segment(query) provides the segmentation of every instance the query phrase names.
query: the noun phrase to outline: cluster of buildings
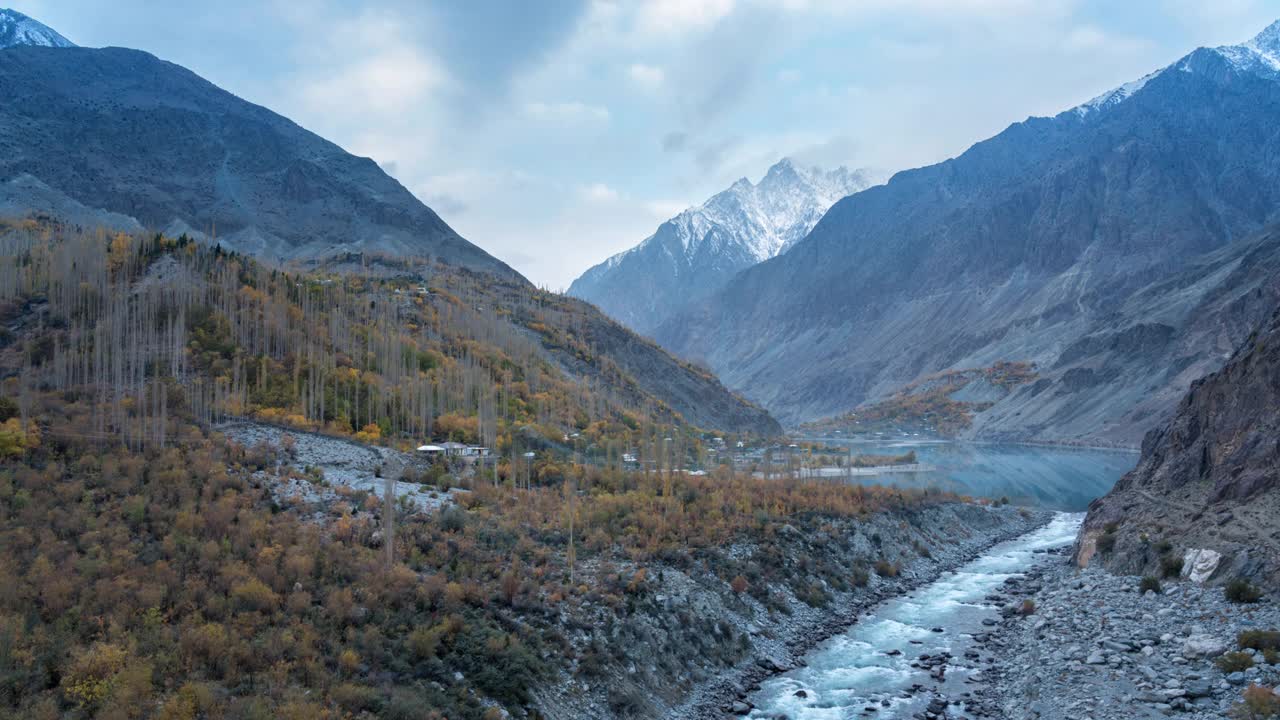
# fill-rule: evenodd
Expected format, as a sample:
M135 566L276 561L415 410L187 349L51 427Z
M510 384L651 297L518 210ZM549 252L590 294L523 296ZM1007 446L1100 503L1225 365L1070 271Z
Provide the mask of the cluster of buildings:
M440 457L478 458L487 458L491 455L491 451L488 447L470 445L454 442L446 442L439 444L430 444L419 446L415 451L420 455L432 459Z

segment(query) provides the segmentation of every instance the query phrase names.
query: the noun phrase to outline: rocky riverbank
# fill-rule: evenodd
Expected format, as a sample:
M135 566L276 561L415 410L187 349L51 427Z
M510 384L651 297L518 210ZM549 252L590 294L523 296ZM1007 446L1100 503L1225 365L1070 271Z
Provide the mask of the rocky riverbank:
M1240 645L1241 633L1280 629L1280 607L1275 603L1236 604L1226 601L1222 587L1205 586L1186 580L1165 580L1160 592L1139 592L1140 578L1113 574L1096 567L1081 571L1068 562L1063 549L1061 561L1038 567L1022 577L1009 579L991 600L1004 604L1003 619L994 622L991 634L977 638L980 649L970 661L982 670L971 713L1017 720L1136 720L1174 716L1196 719L1225 718L1250 684L1275 686L1280 680L1280 656Z

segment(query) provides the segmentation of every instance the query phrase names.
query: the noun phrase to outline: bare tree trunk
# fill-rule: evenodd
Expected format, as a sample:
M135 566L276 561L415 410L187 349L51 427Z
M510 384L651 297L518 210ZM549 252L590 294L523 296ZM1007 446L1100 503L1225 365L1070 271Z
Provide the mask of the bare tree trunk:
M395 487L397 481L401 476L403 469L403 463L398 457L394 457L383 465L384 483L384 540L386 568L389 573L393 567L395 561L394 546L396 499Z

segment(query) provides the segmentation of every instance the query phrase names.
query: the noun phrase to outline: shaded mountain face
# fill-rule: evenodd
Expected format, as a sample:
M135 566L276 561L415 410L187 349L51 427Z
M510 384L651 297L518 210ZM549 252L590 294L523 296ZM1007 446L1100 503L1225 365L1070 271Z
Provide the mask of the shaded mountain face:
M117 48L35 47L29 43L0 50L0 95L16 100L0 105L0 204L24 205L53 213L67 205L101 214L104 226L117 227L121 215L146 227L215 238L227 248L274 260L310 261L329 255L353 251L427 257L476 270L515 275L513 270L465 240L369 158L356 157L285 118L224 91L183 68L140 51ZM0 26L29 39L41 34L21 24Z
M0 49L22 46L57 47L74 47L75 45L55 31L39 22L17 11L0 7Z
M1280 316L1279 312L1248 336L1223 369L1193 384L1171 419L1150 432L1144 440L1141 461L1110 493L1091 505L1076 552L1081 563L1098 562L1130 574L1158 573L1163 561L1183 559L1186 573L1198 558L1210 580L1224 581L1238 577L1250 578L1272 590L1280 590L1280 534L1274 522L1280 511ZM1187 553L1207 550L1221 557L1215 562L1212 555Z
M800 166L785 158L772 166L757 185L744 178L698 207L690 208L664 223L641 244L589 269L569 287L569 294L588 300L639 332L648 333L679 308L722 287L736 272L783 253L807 234L835 201L879 182L875 171L838 169L828 171Z
M1210 264L1228 276L1238 266L1216 255L1280 218L1280 81L1280 26L1273 26L1246 45L1196 51L1163 70L1055 117L1029 119L941 164L906 172L836 204L805 239L787 253L736 275L721 291L663 324L654 336L682 355L705 358L727 383L790 422L838 414L929 374L949 369L992 366L997 361L1029 361L1050 372L1062 396L1029 423L1026 415L1045 401L1020 395L1022 407L996 405L974 430L1014 439L1125 442L1113 434L1124 408L1112 396L1133 397L1133 377L1143 377L1142 391L1164 397L1136 421L1145 430L1161 419L1189 380L1175 341L1201 320L1195 310L1202 301L1219 303L1225 327L1203 329L1214 343L1191 361L1201 371L1214 369L1246 331L1247 321L1235 321L1232 288L1222 275L1197 280L1180 274ZM1178 313L1157 306L1161 286L1177 301ZM1183 288L1160 285L1180 277ZM1136 333L1137 350L1125 344Z

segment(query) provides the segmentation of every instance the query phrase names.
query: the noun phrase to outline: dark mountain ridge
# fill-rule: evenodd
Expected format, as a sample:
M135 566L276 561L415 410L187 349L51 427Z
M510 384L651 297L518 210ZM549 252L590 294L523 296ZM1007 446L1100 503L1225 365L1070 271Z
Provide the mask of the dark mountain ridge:
M0 178L7 200L18 205L32 197L10 181L28 176L65 195L69 202L135 219L140 225L214 236L226 247L268 259L310 261L323 256L357 250L426 257L477 270L513 275L515 271L465 240L371 159L354 156L276 113L236 97L183 68L135 49L19 46L0 50L0 94L20 100L0 106Z

